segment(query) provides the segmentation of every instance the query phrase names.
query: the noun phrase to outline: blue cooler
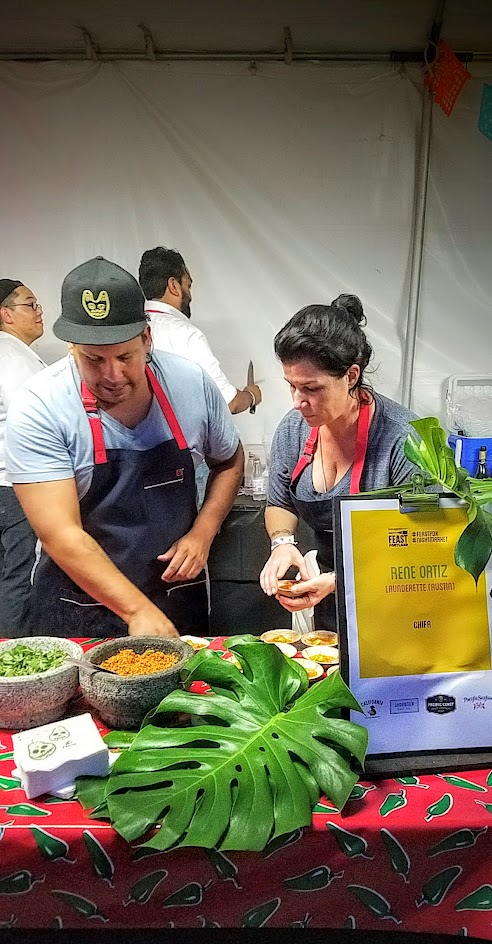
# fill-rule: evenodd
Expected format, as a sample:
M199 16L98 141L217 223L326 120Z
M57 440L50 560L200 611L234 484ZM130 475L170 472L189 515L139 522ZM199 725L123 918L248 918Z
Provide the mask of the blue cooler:
M449 445L454 450L456 464L461 467L465 468L473 477L477 470L479 462L479 450L481 446L485 446L487 450L486 463L487 472L488 476L492 476L492 438L488 437L476 438L452 434L448 438Z

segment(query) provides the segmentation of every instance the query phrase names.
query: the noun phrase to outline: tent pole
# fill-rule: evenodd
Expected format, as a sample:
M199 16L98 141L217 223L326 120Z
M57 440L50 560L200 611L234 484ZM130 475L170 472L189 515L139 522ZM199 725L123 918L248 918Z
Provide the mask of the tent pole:
M425 229L425 220L431 137L433 96L431 91L424 86L423 90L419 149L416 170L414 206L414 215L411 242L410 278L406 337L402 367L402 392L401 401L403 406L410 408L412 399L412 388L419 306Z
M405 347L403 352L402 375L402 404L410 409L412 402L412 391L419 309L422 265L425 231L425 222L432 125L433 103L433 94L424 82L422 88L422 104L419 146L415 175L414 204L413 224L410 245L410 277ZM436 0L434 17L424 55L425 64L429 69L429 60L435 61L447 0Z
M149 57L148 42L145 50L101 50L98 46L97 61L148 61L149 58L164 62L193 62L248 62L252 60L265 63L286 62L286 51L290 58L290 53L288 49L281 52L249 51L162 51L155 49ZM328 52L320 50L304 51L292 50L292 63L305 62L317 65L325 62L360 63L366 62L421 63L425 61L423 52L407 51L377 52L362 51L356 52ZM33 62L56 61L78 61L88 59L87 50L74 49L70 50L36 50L32 48L21 51L0 49L0 61L20 61ZM467 63L492 61L492 52L455 51L457 58Z

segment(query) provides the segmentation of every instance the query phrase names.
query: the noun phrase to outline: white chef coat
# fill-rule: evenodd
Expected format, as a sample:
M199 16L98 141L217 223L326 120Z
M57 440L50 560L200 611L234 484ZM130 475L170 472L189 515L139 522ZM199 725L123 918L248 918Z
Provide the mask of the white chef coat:
M8 408L15 392L27 379L47 366L35 351L18 338L4 331L0 331L0 486L9 486L12 484L6 481L5 470L5 451L4 446L6 417Z
M198 364L208 373L219 389L227 404L231 402L238 390L228 381L211 349L206 337L182 312L170 305L156 300L150 300L145 303L146 314L151 326L152 339L156 349L179 355Z

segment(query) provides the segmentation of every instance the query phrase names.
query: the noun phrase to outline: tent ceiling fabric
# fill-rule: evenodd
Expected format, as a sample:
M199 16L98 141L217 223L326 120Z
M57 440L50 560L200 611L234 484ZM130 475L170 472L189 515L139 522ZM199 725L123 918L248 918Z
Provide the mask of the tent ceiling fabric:
M178 4L173 0L45 0L2 0L1 58L56 54L69 58L91 57L81 30L90 34L99 55L120 52L124 55L145 56L145 38L140 23L149 30L158 53L184 54L201 53L283 54L284 26L290 27L294 53L318 52L328 54L374 54L389 55L393 52L421 53L425 46L438 4L436 0L302 0L209 0L183 0ZM492 0L446 0L442 35L457 52L492 53Z

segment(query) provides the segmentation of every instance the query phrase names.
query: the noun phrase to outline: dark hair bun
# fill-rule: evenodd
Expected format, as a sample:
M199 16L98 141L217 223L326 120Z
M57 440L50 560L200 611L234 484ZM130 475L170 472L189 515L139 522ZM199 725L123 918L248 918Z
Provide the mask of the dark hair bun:
M360 300L357 296L349 294L341 294L332 302L332 306L345 309L354 319L359 326L363 326L368 322L364 313L362 304Z

